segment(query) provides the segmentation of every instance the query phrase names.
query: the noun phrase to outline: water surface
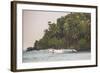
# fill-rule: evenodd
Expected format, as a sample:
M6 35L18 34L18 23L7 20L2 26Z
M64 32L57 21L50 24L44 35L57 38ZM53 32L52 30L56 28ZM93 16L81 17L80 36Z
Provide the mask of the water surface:
M66 51L62 53L56 53L48 52L48 50L37 50L39 51L36 50L34 51L25 51L23 52L23 56L22 60L24 63L33 62L42 62L46 61L44 62L53 61L65 61L69 60L67 61L72 60L87 60L91 59L91 53L89 52L76 52L78 53L68 52Z

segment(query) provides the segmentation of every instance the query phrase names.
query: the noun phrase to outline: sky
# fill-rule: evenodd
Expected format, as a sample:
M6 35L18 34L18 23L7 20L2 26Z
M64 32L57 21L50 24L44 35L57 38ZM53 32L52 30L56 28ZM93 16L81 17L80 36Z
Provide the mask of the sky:
M54 23L56 23L57 18L61 18L59 17L64 16L68 14L70 12L61 12L47 11L41 11L27 10L23 10L22 17L22 43L23 45L22 46L24 50L28 48L29 47L34 47L34 43L36 40L40 40L43 36L44 34L44 30L47 29L48 29L48 21L50 21Z

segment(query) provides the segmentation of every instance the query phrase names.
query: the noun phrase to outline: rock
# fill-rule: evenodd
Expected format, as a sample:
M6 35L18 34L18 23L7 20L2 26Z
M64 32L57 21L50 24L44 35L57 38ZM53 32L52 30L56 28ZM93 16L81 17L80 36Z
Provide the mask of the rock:
M28 46L27 51L31 51L34 50L33 47L29 47Z

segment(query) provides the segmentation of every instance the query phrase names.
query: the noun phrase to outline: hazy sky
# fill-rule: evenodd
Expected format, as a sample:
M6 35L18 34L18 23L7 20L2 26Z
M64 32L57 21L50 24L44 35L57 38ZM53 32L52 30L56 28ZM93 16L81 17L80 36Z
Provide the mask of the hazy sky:
M23 45L23 49L26 49L28 47L33 47L34 45L35 40L38 40L42 38L44 34L44 30L48 28L48 21L55 22L56 23L57 18L61 18L59 17L64 16L68 14L68 12L59 12L45 11L37 11L27 10L23 10L23 17L22 15L23 19L22 27L23 25L22 31L23 29L23 36L22 34L23 38L23 42L22 40Z

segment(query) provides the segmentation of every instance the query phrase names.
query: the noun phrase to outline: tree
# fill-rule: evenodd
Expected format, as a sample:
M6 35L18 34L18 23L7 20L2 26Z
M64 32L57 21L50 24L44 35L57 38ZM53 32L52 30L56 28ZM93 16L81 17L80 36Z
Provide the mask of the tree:
M38 47L38 41L36 40L34 44L34 48L37 49Z

